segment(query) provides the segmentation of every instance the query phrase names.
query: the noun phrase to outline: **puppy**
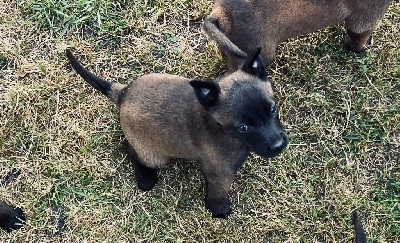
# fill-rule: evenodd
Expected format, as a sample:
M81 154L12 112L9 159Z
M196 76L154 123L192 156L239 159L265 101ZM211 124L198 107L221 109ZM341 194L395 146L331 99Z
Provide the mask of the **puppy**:
M8 232L21 228L26 219L24 213L21 208L18 208L8 204L3 201L0 201L0 227Z
M288 141L287 135L281 125L278 114L278 108L274 100L270 81L267 78L265 67L259 56L261 50L259 48L245 60L244 65L234 73L212 81L192 80L180 76L164 74L151 74L143 76L128 85L106 81L95 76L88 71L78 62L70 51L66 50L67 56L72 66L81 77L92 86L108 97L119 109L121 127L125 136L125 145L127 153L134 166L136 179L138 187L145 191L151 190L157 182L157 168L164 166L172 158L181 158L199 161L201 170L206 182L206 206L212 213L213 217L226 218L231 212L229 196L230 188L235 175L244 162L251 151L268 158L276 156L282 152L287 145Z
M226 56L228 69L233 72L243 62L249 52L259 45L263 50L261 58L267 65L271 63L275 55L275 51L278 44L290 38L307 34L331 25L344 22L347 30L345 45L348 49L357 52L362 52L370 41L372 32L390 4L391 0L332 0L328 1L292 0L251 0L247 1L239 0L215 0L212 12L205 20L203 27L208 36L217 43L221 51Z

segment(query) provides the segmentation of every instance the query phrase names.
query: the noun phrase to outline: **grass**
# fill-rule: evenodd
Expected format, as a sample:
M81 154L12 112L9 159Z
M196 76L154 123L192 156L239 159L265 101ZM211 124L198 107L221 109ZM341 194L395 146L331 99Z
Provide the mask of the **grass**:
M165 1L68 1L45 0L17 1L1 0L0 9L0 180L15 168L21 172L20 176L8 186L0 186L0 198L23 207L29 219L23 230L8 234L0 231L0 238L6 242L114 241L238 241L297 242L351 242L354 237L351 224L351 211L358 209L370 242L396 242L400 240L399 218L400 148L400 61L399 39L400 3L394 2L374 34L374 43L365 53L358 55L343 50L342 43L345 32L342 26L334 26L305 37L290 40L279 47L275 63L269 68L284 125L290 135L290 146L281 156L266 161L256 155L249 158L232 187L233 215L227 220L215 220L203 206L204 184L195 162L179 161L161 171L160 182L152 192L143 193L136 188L132 171L127 162L122 147L123 134L118 123L117 110L106 99L83 82L69 67L64 53L65 47L73 47L80 60L97 74L107 79L127 83L142 75L153 72L173 73L193 78L212 78L224 73L224 63L214 43L208 42L201 29L201 22L211 9L212 1L171 0ZM60 216L52 206L62 206L67 218L65 230L59 232L56 221Z
M121 9L123 8L127 1L105 1L83 0L76 1L54 0L33 0L31 1L20 1L19 4L25 8L25 14L41 28L49 30L52 36L64 36L68 31L73 30L82 29L89 33L99 35L104 34L119 35L124 33L129 27L127 22L121 14Z

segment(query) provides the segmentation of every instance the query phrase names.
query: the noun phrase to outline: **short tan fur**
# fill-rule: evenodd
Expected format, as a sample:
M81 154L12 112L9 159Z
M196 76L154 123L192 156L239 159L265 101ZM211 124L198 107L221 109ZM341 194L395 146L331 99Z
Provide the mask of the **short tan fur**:
M248 53L257 46L261 46L263 51L261 57L268 66L274 58L277 45L290 38L304 35L334 24L345 22L347 33L345 44L348 49L357 52L363 51L370 40L370 36L390 4L391 0L215 0L212 12L204 21L204 29L212 40L216 41L221 51L226 57L229 71L234 71L242 64Z

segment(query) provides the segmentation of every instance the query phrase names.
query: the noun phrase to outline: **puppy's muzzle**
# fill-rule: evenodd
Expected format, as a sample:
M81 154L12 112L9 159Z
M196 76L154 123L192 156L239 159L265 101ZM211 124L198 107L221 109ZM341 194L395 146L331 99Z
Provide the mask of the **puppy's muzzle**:
M288 143L288 138L285 132L280 132L279 136L278 137L269 147L270 152L270 156L268 157L273 157L278 155L287 147Z

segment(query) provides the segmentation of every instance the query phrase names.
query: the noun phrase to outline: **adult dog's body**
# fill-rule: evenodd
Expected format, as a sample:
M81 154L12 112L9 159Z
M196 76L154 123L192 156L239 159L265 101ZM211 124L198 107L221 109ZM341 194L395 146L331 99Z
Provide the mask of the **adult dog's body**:
M263 51L261 56L264 62L268 65L274 58L277 45L290 38L307 34L338 23L345 22L347 33L345 44L348 49L358 52L363 51L370 40L371 34L392 0L272 0L215 0L212 12L204 21L204 29L210 38L216 42L227 60L228 69L232 71L236 70L246 57L248 53L256 47L261 46Z

